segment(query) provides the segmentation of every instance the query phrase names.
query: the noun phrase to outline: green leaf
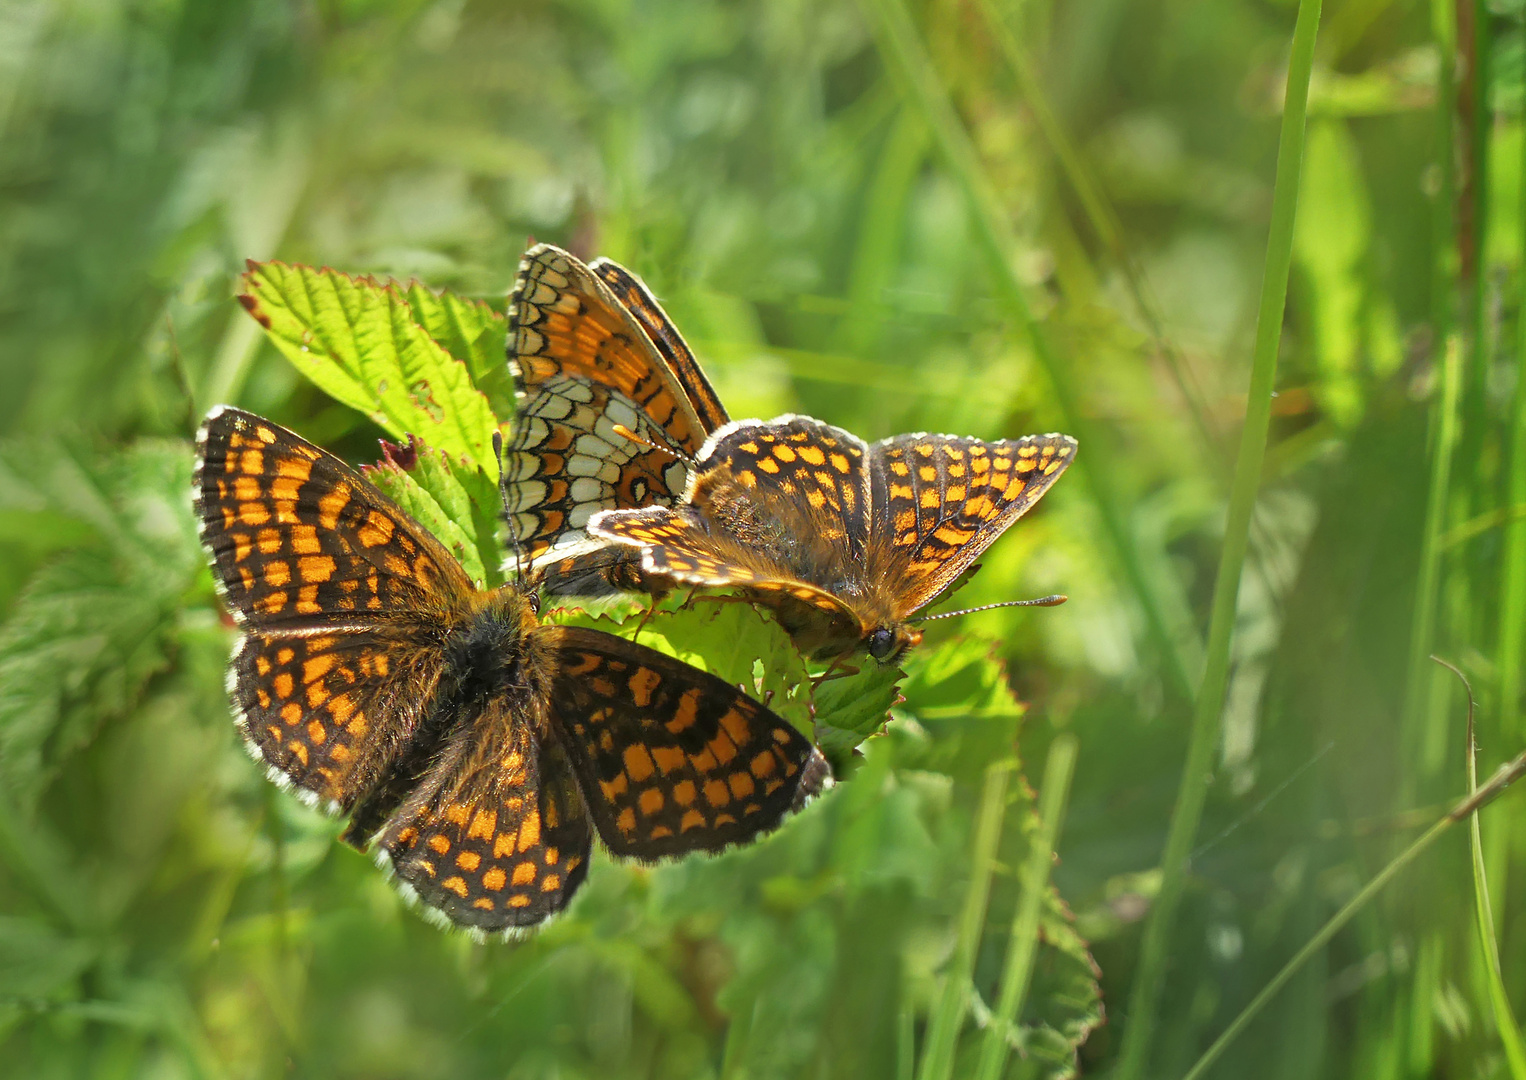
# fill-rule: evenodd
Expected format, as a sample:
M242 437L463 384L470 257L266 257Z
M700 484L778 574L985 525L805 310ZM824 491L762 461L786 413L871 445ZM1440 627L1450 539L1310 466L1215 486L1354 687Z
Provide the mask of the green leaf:
M41 920L0 915L0 999L43 999L53 996L81 974L95 959L97 949L88 942L59 936L49 925Z
M184 443L146 442L98 463L60 444L49 444L33 455L48 465L37 490L43 495L39 508L86 531L90 539L47 564L27 583L0 633L0 777L19 806L28 813L64 761L91 742L103 725L128 713L141 697L150 679L169 665L178 609L203 569L189 505L190 455ZM2 456L25 456L29 450L8 446Z
M506 358L507 323L505 315L482 302L461 297L446 291L436 292L415 281L409 283L405 295L415 321L450 355L465 364L475 386L486 395L494 413L500 421L506 421L514 415L514 389Z
M497 542L495 510L498 503L498 486L472 464L413 440L406 449L400 450L375 465L363 467L361 471L451 551L478 587L493 587L502 583L502 549Z
M890 709L902 699L896 686L906 674L896 665L883 665L867 657L859 657L860 669L856 674L824 681L817 685L813 695L819 745L840 775L845 772L851 752L866 739L880 731L889 719Z
M414 319L414 309L397 287L370 279L276 262L252 263L243 278L245 289L239 300L298 369L332 397L362 412L399 439L413 433L432 446L474 462L496 481L499 467L491 445L496 422L486 396L474 385L467 363L451 355ZM443 326L450 320L441 313L437 320Z

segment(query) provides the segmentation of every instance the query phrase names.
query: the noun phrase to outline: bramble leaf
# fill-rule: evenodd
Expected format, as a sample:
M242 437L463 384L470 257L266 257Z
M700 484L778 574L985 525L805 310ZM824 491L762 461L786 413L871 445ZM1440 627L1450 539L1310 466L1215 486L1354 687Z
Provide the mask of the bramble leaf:
M475 466L413 439L407 448L392 449L380 463L362 468L362 472L448 548L479 587L493 587L503 582L501 546L497 540L495 510L499 500L497 485Z
M475 386L467 363L448 352L415 319L413 307L396 286L333 271L273 262L250 263L239 300L298 369L333 398L360 411L397 438L416 435L432 446L473 462L496 481L499 467L491 446L496 419L485 395Z

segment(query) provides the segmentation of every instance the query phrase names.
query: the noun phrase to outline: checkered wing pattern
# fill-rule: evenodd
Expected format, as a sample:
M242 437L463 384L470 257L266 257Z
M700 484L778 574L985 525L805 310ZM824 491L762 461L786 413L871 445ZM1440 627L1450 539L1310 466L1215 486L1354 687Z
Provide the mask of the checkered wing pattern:
M406 625L385 623L370 630L271 635L254 628L246 630L230 665L230 688L239 716L239 726L250 746L280 777L347 812L389 772L398 752L415 734L444 671L444 661L439 649L419 648Z
M1074 459L1077 442L1067 435L1047 434L993 442L947 436L916 434L899 436L874 445L870 454L877 537L871 573L895 591L896 614L903 618L928 603L948 586L1019 517L1034 505Z
M603 279L567 252L541 244L525 254L510 302L509 359L519 397L517 419L503 459L504 500L511 532L527 557L548 570L548 588L559 592L558 578L575 578L587 567L560 565L597 547L584 532L588 519L598 510L675 503L688 478L685 464L700 448L720 407L687 348L642 284L615 264L603 263L603 270L638 307L628 310ZM631 431L648 445L625 438L616 427Z
M591 848L591 826L569 764L554 738L537 739L529 724L508 714L501 700L490 704L472 725L456 733L414 791L390 819L380 840L396 874L429 906L440 911L454 924L492 930L536 924L564 907L585 876Z
M246 412L224 407L211 413L201 431L195 490L203 543L212 559L215 577L234 618L245 625L265 630L370 624L409 613L433 614L469 595L474 587L455 559L380 491L337 458L287 430Z
M701 421L707 435L728 423L729 417L693 353L663 309L643 282L635 275L619 264L607 259L597 259L588 266L609 288L623 306L641 325L661 355Z
M650 859L745 842L774 827L826 783L831 773L819 752L784 720L718 678L635 643L582 628L554 627L543 632L555 635L561 673L552 690L552 719L563 738L601 838L614 854Z

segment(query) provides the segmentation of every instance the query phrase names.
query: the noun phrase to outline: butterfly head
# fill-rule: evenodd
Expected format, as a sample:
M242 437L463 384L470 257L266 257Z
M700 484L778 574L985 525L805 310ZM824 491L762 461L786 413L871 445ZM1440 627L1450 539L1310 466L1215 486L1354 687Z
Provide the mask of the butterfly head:
M865 637L865 646L871 657L882 663L891 663L898 659L908 649L920 643L923 635L920 629L905 623L878 626Z

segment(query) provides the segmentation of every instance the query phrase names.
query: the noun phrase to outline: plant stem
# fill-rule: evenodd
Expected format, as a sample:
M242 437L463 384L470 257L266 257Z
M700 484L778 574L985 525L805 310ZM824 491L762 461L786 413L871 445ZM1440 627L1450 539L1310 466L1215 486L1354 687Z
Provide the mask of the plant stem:
M1188 870L1188 858L1201 817L1220 729L1239 587L1266 445L1290 265L1303 151L1308 90L1321 6L1320 0L1301 0L1293 35L1279 145L1275 185L1246 414L1230 496L1223 549L1215 583L1203 681L1197 697L1186 763L1169 827L1162 863L1162 885L1145 926L1139 969L1132 988L1118 1075L1119 1080L1138 1080L1147 1067L1173 924Z
M969 1000L968 989L973 972L976 951L985 917L997 849L1006 807L1006 791L1014 763L1009 760L995 763L987 768L976 825L970 880L960 921L954 954L950 961L943 990L929 1030L918 1080L947 1080L952 1071L955 1046Z
M1023 891L1014 918L1002 980L1001 995L985 1038L976 1072L976 1080L1000 1080L1010 1048L1008 1037L1016 1028L1031 979L1033 965L1039 941L1040 916L1048 885L1053 854L1077 754L1077 739L1069 734L1056 737L1047 757L1038 804L1039 821L1021 880Z

